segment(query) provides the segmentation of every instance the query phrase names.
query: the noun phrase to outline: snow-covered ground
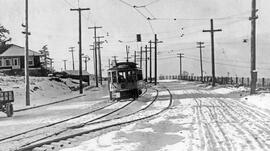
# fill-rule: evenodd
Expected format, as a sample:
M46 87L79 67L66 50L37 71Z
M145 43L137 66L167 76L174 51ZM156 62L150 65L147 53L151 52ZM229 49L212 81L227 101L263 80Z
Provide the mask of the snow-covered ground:
M83 142L76 147L60 150L63 151L140 151L195 151L199 150L210 151L230 151L247 150L251 151L270 150L270 145L269 123L270 119L269 112L259 109L262 108L270 110L270 94L263 94L243 97L241 93L245 94L249 89L242 87L237 88L224 86L215 88L211 87L200 87L195 83L181 82L177 84L171 81L165 81L167 86L172 90L174 100L174 104L172 108L157 118L142 122L134 123L117 130L111 131L89 140ZM162 96L167 96L166 90L159 93Z
M260 108L265 109L270 111L270 93L264 93L260 94L254 95L244 97L240 100L245 103L254 105Z
M88 139L77 144L71 148L62 149L61 151L145 151L177 151L175 150L192 151L202 150L207 151L236 151L240 150L251 151L270 150L270 122L270 94L266 93L249 96L244 96L249 89L244 87L231 87L219 86L215 87L207 86L194 82L180 81L163 81L160 86L165 86L169 88L173 96L173 106L168 110L155 118L145 121L135 123L117 128L110 131L105 131L99 135ZM34 116L30 118L28 115L32 116L32 112L25 112L17 115L12 119L4 118L0 119L0 127L4 136L9 136L5 128L14 130L26 125L30 125L34 127L41 124L53 122L71 116L75 113L78 114L81 110L88 111L91 107L96 105L99 101L96 99L89 101L90 98L95 97L104 101L108 98L106 90L101 94L101 89L97 88L87 96L79 100L75 100L66 104L61 104L47 107L40 111L36 112ZM65 84L41 78L31 79L34 84L30 85L32 90L37 87L35 91L30 93L44 98L41 94L46 93L53 96L56 92L46 92L47 89L60 90L58 94L67 95L72 91L67 89ZM147 110L135 116L130 116L127 120L146 115L162 108L168 104L169 93L165 90L158 93L163 98L152 105L153 110ZM156 93L148 91L146 95L140 98L135 105L114 114L112 116L129 113L145 106L148 101L144 101L144 97L155 96ZM112 106L98 114L93 114L83 118L72 121L78 124L82 120L88 120L105 113L121 105ZM20 80L16 81L6 82L6 88L13 87L12 83L20 83ZM89 125L90 126L82 129L86 129L100 125ZM115 123L123 121L119 119L111 121ZM18 91L23 88L17 88ZM126 102L122 102L122 106ZM36 94L37 91L41 91Z
M74 92L70 89L75 87L79 87L78 80L70 79L58 79L61 81L52 80L52 78L48 77L30 77L30 90L31 106L34 106L48 103L64 99L74 96L78 92ZM8 76L0 76L0 87L3 91L7 91L11 90L14 91L15 99L14 105L14 109L20 109L25 107L25 88L24 77Z

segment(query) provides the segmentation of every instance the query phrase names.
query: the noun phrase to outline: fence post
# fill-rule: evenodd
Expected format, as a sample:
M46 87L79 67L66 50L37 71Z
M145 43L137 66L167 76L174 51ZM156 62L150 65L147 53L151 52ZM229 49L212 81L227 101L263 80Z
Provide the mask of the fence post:
M236 77L236 85L238 85L238 77Z
M249 86L249 78L247 78L247 86Z
M262 87L265 87L265 78L262 78Z

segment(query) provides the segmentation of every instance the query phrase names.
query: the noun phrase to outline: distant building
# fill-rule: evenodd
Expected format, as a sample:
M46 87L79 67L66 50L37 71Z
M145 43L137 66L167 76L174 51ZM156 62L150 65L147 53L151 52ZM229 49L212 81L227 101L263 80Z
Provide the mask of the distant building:
M10 45L1 46L0 49L0 71L3 70L24 69L24 61L25 51L23 47L13 44L8 44ZM41 64L40 59L42 56L42 54L31 50L29 50L29 69L41 69Z

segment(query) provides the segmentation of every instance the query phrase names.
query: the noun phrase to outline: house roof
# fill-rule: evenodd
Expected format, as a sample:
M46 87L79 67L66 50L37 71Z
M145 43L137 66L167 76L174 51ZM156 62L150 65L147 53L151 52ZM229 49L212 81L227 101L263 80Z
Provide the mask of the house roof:
M79 70L66 70L62 72L69 74L67 75L79 75ZM87 71L83 70L82 71L82 75L90 75Z
M4 47L0 48L0 56L4 57L19 56L24 56L25 54L25 52L24 47L23 47L13 44L9 45L8 45ZM42 54L31 50L29 50L29 56L42 56Z

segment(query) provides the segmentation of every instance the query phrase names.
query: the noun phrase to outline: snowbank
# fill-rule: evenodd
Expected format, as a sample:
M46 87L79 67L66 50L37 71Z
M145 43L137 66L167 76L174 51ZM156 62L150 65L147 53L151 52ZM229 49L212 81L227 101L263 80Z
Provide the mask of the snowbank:
M247 91L247 89L243 87L236 88L234 87L230 87L226 88L220 88L213 90L210 91L210 93L224 94L228 94L234 92L240 92Z
M165 82L163 83L168 82L176 82L180 80L157 80L157 82Z
M256 106L261 108L270 110L270 94L264 93L263 94L248 96L245 97L241 99L241 101L251 104L255 105Z
M47 77L30 77L30 92L31 106L34 106L46 103L55 102L53 101L59 100L70 97L75 95L72 92L71 88L80 86L78 85L80 84L76 84L77 82L72 79L58 79ZM14 105L15 109L19 109L25 107L25 88L24 77L8 76L0 76L0 87L3 91L7 91L10 90L14 91L15 99Z

